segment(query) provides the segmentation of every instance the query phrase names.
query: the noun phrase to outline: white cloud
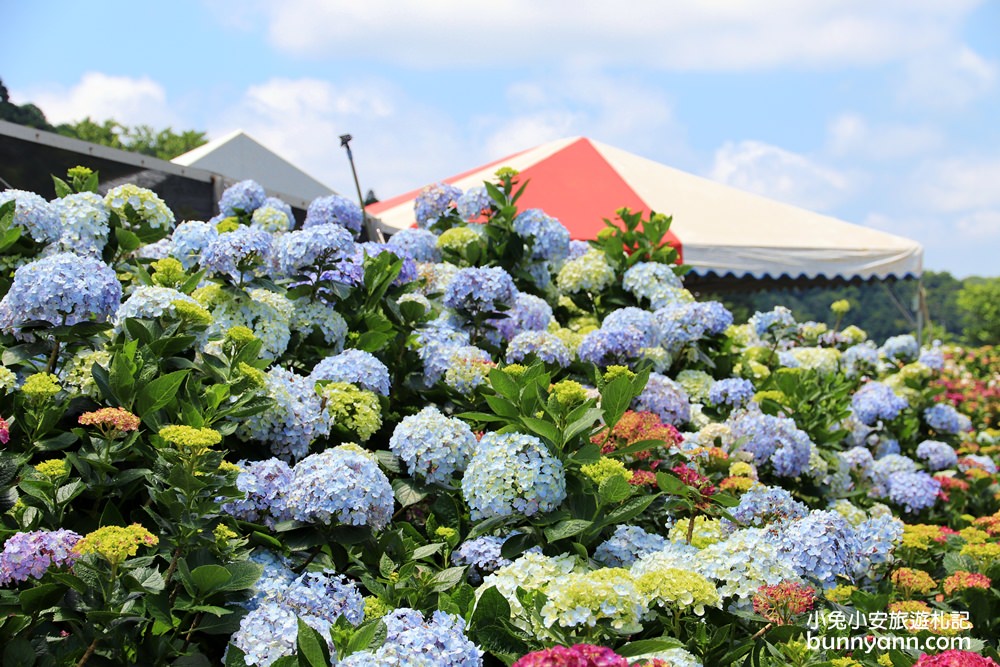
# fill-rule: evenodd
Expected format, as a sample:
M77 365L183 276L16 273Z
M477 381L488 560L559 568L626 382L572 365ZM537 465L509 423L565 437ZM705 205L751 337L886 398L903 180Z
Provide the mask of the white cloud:
M964 238L980 240L985 239L995 239L1000 240L1000 210L981 210L959 219L956 224L959 231Z
M144 124L159 128L176 125L178 119L168 107L166 90L162 85L149 77L136 78L110 75L100 72L86 72L78 83L71 86L41 86L13 92L14 99L29 100L42 109L50 122L56 124L79 121L88 116L98 122L113 119L127 125Z
M827 211L843 201L850 192L852 184L847 174L819 165L802 155L758 141L742 141L737 143L728 142L716 151L715 158L709 177L722 183L812 210Z
M997 186L1000 181L1000 158L962 157L923 163L911 178L911 189L919 203L941 212L965 212L989 208L1000 208L1000 190Z
M470 4L459 0L367 0L363 2L329 2L325 0L287 0L281 3L230 4L235 13L266 13L270 41L280 49L300 55L377 59L417 67L528 64L556 58L575 63L641 65L673 70L750 70L782 65L801 67L881 63L904 59L954 41L956 26L982 0L889 0L881 3L864 0L707 0L695 3L665 3L658 0L635 0L624 5L598 0L511 0L507 2Z
M859 157L877 160L907 158L922 154L941 146L944 142L944 138L940 132L930 126L924 125L887 124L871 126L863 116L852 113L845 113L834 119L828 127L828 148L832 154L842 157Z
M339 135L350 133L355 137L352 146L362 189L373 188L380 197L385 198L448 175L469 165L458 163L459 157L472 158L449 122L437 112L419 106L388 84L376 81L343 86L316 79L272 79L249 88L236 104L220 114L209 130L210 136L220 136L236 129L241 129L316 178L343 193L353 192L354 185L346 155L340 144Z
M682 130L675 121L670 103L663 94L633 80L573 70L558 78L518 82L508 87L506 94L508 105L502 114L479 117L475 124L486 131L485 143L490 157L496 158L549 141L570 136L583 135L630 150L644 153L657 152L677 156L687 153Z
M965 46L957 46L944 51L935 50L909 61L899 91L899 96L904 102L942 109L961 108L992 90L996 84L1000 70L997 62L987 60Z

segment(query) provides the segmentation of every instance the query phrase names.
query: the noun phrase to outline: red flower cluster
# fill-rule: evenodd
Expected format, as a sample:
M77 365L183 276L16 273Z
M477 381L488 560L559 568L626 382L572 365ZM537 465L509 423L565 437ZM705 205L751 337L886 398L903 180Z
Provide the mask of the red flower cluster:
M578 644L570 647L558 646L527 654L514 663L513 667L629 667L628 661L609 648L586 644Z
M0 417L0 443L5 444L9 443L9 424L4 418Z
M943 589L945 593L950 596L957 592L972 589L978 589L989 590L992 581L986 575L959 570L950 575L943 583Z
M760 587L753 597L753 610L771 623L783 625L792 623L795 617L811 610L815 604L816 594L813 588L797 582L785 580L776 585L765 585Z
M994 660L969 651L955 650L950 650L934 655L922 654L913 667L1000 667Z
M690 487L698 491L704 499L716 494L716 487L712 484L711 480L686 464L682 464L674 467L672 470L686 486Z
M590 442L600 445L604 454L609 454L617 449L626 447L644 440L658 440L664 443L662 447L668 449L675 446L683 441L683 437L675 427L669 424L665 424L653 412L638 412L629 410L623 415L609 434L606 429L593 436ZM634 457L640 461L651 457L651 451L635 452Z

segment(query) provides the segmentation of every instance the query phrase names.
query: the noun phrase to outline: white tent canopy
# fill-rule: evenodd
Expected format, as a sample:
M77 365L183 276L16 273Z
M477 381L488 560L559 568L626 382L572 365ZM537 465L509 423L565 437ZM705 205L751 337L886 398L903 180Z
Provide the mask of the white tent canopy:
M518 206L522 209L537 207L562 220L574 238L593 238L605 218L614 218L614 211L621 206L673 215L672 232L680 243L683 261L698 273L760 278L861 279L919 276L922 270L923 247L914 241L782 203L699 177L587 138L573 137L544 144L448 179L443 180L464 190L492 179L497 167L508 166L521 171L521 178L531 180ZM401 230L414 224L413 202L419 190L367 207L388 227Z
M268 191L275 193L291 205L305 208L314 198L335 194L333 190L261 144L241 130L237 130L172 159L175 164L203 169L214 172L234 181L249 179L256 181Z

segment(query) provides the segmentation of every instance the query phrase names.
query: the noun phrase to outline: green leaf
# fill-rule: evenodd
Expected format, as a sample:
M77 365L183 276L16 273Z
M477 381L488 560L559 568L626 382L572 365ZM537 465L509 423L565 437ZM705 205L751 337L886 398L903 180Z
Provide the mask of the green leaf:
M446 543L440 542L439 543L435 543L424 545L415 549L411 556L412 560L420 560L434 555L441 552L446 545Z
M225 567L231 574L230 580L218 589L221 591L241 591L251 588L258 580L263 570L263 566L253 562L247 561L238 561L226 565Z
M667 637L662 638L641 640L631 642L615 649L615 652L622 656L627 658L634 657L645 654L668 650L674 648L680 648L685 645L679 640Z
M327 642L319 632L298 618L298 634L297 638L298 658L299 667L328 667L330 663L330 657Z
M590 408L578 419L569 424L566 428L563 435L565 442L569 442L574 437L592 428L603 415L603 411L595 407Z
M561 432L554 424L545 420L532 417L522 417L521 421L532 431L536 434L548 440L557 446L561 446L563 442Z
M601 457L601 447L593 443L589 443L579 448L570 458L576 465L585 465L597 462Z
M225 567L218 565L211 564L200 566L191 571L190 576L191 582L197 591L204 596L215 592L222 589L232 579L233 575Z
M387 634L387 630L384 622L378 619L361 625L351 636L346 648L345 655L350 655L359 651L379 648L384 641Z
M512 560L521 555L522 553L536 544L536 540L535 536L525 533L521 533L512 536L505 540L501 548L501 553L502 557Z
M139 248L142 244L140 237L134 233L121 227L117 227L114 231L115 238L119 246L126 252L130 252Z
M436 573L431 579L431 592L441 592L449 590L457 586L465 577L466 567L451 567Z
M17 637L7 640L2 655L3 659L2 664L9 667L32 667L36 661L36 654L30 642L23 638Z
M489 377L490 383L493 389L500 395L506 398L511 402L516 403L519 395L519 390L518 385L507 373L500 369L496 368L490 371Z
M386 450L379 450L374 453L379 465L387 471L392 473L399 474L403 473L403 468L401 464L401 460L390 451Z
M691 490L676 476L660 472L656 474L658 486L662 491L671 495L688 496Z
M606 425L610 428L614 427L628 408L634 398L631 380L626 376L620 376L605 385L601 392L601 407Z
M82 481L78 479L58 488L56 492L56 502L61 505L68 503L82 493L86 488L86 484Z
M51 583L34 586L21 592L18 598L22 609L27 613L31 614L55 606L65 593L65 588L58 584Z
M580 534L591 526L593 522L588 520L578 519L568 519L544 530L545 537L549 542L553 542Z
M395 497L402 507L407 507L423 501L429 494L426 488L410 479L402 478L397 478L392 481L392 485Z
M137 413L146 414L160 409L172 401L189 371L184 369L166 374L151 381L138 392L136 399Z
M609 505L618 503L629 497L632 493L633 488L622 475L614 475L605 479L599 486L599 496L602 504Z
M517 419L519 416L519 412L516 406L511 402L503 398L496 396L486 395L484 398L489 406L495 414L507 419Z
M600 522L602 526L613 525L629 521L646 510L660 494L650 494L648 495L637 496L628 500L620 507L608 513Z

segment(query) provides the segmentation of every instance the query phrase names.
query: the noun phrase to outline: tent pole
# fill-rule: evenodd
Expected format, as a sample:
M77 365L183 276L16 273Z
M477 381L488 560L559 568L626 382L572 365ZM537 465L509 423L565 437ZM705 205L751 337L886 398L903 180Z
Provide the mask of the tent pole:
M900 313L904 316L908 323L915 328L919 328L919 326L915 320L909 309L905 307L893 290L891 286L888 282L882 281L883 286Z
M926 307L924 291L921 274L917 279L917 291L913 303L916 319L916 326L918 346L923 347L923 341L924 317Z

